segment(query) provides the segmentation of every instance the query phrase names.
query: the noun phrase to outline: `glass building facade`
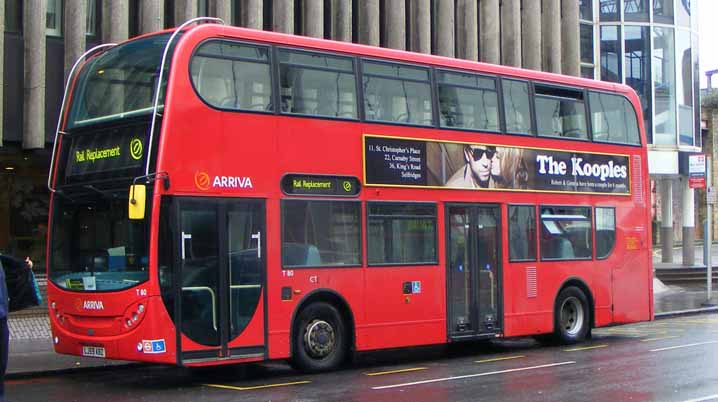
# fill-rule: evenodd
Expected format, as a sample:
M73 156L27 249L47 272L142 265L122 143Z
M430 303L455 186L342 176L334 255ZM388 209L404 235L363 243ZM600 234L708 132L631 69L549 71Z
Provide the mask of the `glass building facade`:
M581 62L581 73L583 77L626 84L634 88L641 98L648 142L654 148L694 151L700 148L699 67L698 63L697 0L578 0L580 12Z

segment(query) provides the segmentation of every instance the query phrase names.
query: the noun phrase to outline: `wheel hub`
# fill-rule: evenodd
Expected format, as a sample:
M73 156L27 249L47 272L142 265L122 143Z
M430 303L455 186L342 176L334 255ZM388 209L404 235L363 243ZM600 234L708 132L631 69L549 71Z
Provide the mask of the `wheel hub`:
M575 297L569 297L562 303L560 311L560 325L565 332L571 335L577 335L583 326L584 316L584 311L581 302Z
M321 320L313 320L307 327L304 339L307 351L312 357L321 358L325 357L331 353L334 349L336 341L334 328L328 322Z

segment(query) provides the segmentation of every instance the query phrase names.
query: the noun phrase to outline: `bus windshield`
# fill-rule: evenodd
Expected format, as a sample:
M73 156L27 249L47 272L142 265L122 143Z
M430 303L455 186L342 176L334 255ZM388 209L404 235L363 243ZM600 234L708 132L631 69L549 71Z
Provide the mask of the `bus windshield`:
M90 196L69 198L60 196L54 198L53 213L53 230L51 236L49 275L50 280L61 288L79 291L111 291L129 288L148 279L149 214L142 220L128 220L128 192L126 187L120 191L97 191ZM151 199L151 191L148 187L148 199Z
M68 130L75 127L147 113L152 110L159 69L165 45L169 41L170 34L162 34L128 42L113 48L89 61L82 71L77 82L67 126ZM168 71L164 71L163 82L167 82Z

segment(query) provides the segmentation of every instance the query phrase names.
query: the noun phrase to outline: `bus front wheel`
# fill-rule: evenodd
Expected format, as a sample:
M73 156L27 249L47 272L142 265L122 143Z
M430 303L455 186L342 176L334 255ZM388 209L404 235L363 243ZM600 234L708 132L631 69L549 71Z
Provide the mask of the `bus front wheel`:
M590 323L587 297L579 288L572 286L562 289L557 298L554 313L554 337L556 341L565 344L571 344L583 341L588 336Z
M300 312L296 322L294 334L294 348L292 360L293 366L307 372L317 372L331 370L343 363L347 355L347 336L345 324L338 310L333 305L323 302L317 302L309 305Z

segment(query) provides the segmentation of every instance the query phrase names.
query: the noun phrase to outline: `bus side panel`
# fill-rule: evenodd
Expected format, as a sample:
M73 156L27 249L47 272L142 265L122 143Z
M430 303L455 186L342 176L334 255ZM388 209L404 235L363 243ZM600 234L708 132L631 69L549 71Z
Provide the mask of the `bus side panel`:
M366 299L365 303L366 323L357 329L357 350L365 350L440 343L446 342L445 299L445 284L441 266L411 267L371 267L366 269L365 290Z
M650 294L650 288L652 284L652 275L650 259L649 239L645 238L645 233L637 233L631 230L624 233L619 233L614 254L621 256L612 266L613 272L613 323L625 323L649 320L651 299Z
M536 284L545 282L538 267L538 262L509 263L504 270L504 303L505 313L504 336L525 335L532 335L550 332L552 328L552 312L550 308L545 307L543 300L538 297L539 292L536 286L536 293L529 294L531 286L527 282L528 272L536 271Z
M505 272L505 295L504 302L506 307L504 335L508 337L534 335L553 332L554 306L559 290L568 280L577 279L586 285L594 298L597 280L590 280L598 268L595 261L589 260L573 260L571 261L539 261L535 263L512 263ZM526 271L536 266L536 284L534 293L529 295L530 287ZM597 303L606 303L599 299Z

